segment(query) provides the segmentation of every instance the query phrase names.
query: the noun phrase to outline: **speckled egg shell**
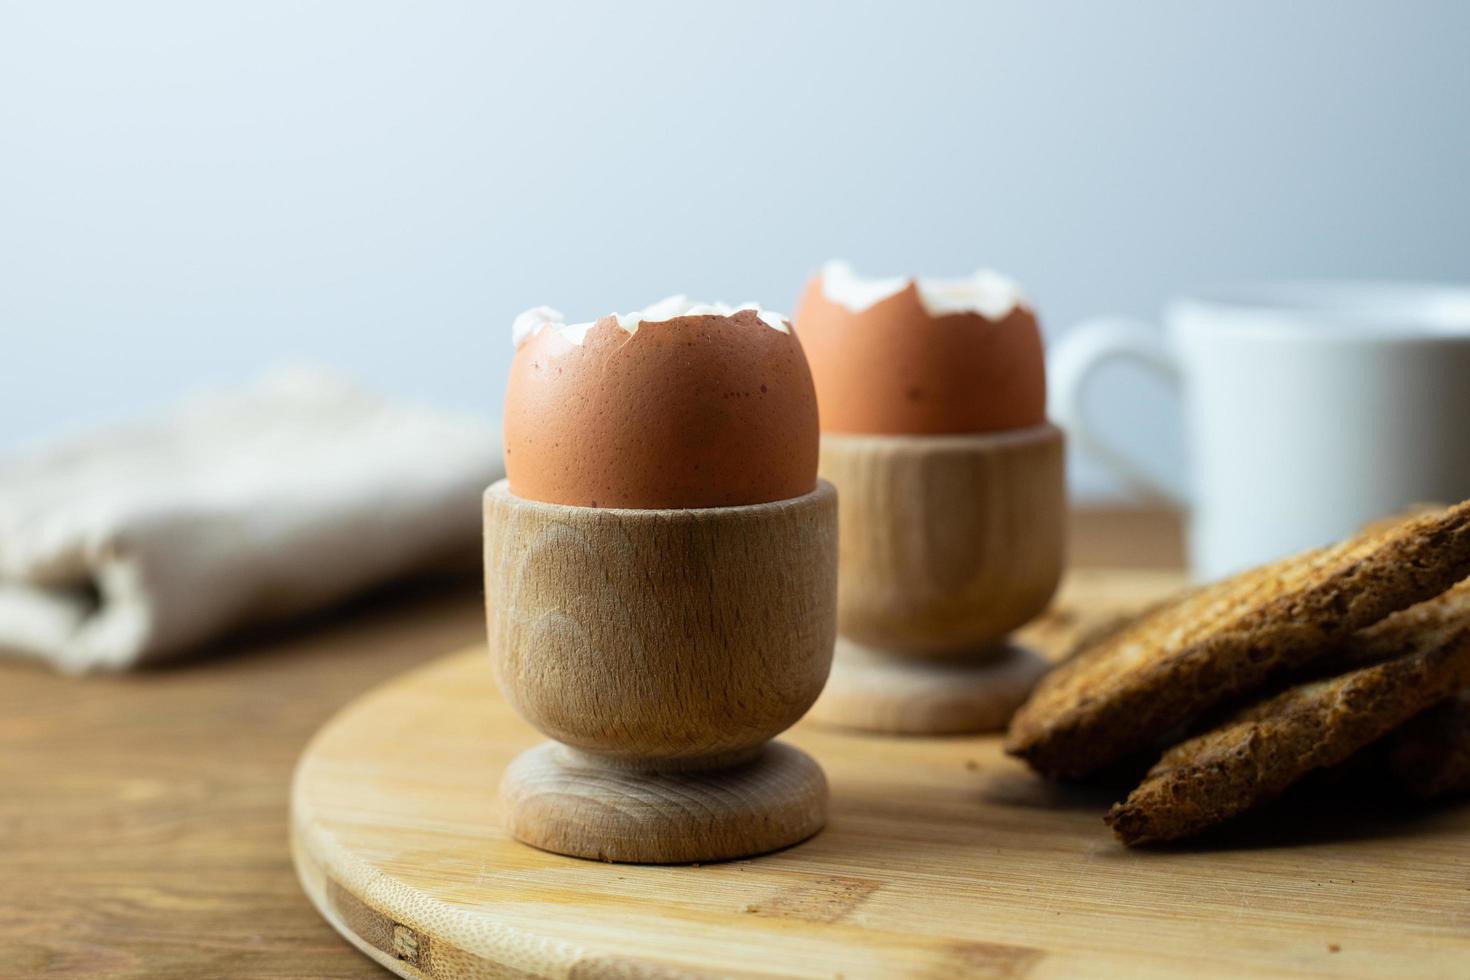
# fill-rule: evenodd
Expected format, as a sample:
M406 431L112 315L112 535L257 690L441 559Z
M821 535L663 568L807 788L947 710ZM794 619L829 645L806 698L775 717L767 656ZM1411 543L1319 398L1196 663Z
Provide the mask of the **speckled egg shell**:
M985 432L1033 426L1045 421L1045 372L1042 340L1034 312L1020 303L995 322L973 311L930 316L912 282L895 294L858 313L827 298L818 277L808 284L794 319L807 355L818 396L822 431L838 433L894 434L933 434Z
M576 506L632 508L687 508L744 505L799 497L815 488L818 450L817 404L811 376L797 336L764 324L752 310L726 315L696 315L643 323L630 335L610 316L597 321L578 346L555 329L542 329L521 344L513 361L505 405L506 467L511 492L525 498Z

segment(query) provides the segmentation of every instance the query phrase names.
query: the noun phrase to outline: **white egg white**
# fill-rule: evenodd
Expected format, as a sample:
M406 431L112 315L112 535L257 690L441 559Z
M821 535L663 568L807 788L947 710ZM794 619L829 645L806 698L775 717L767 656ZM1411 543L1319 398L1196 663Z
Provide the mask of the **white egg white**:
M1002 319L1018 306L1026 306L1027 302L1016 282L993 270L982 269L968 277L949 279L895 277L875 279L861 279L847 262L833 260L823 266L820 277L823 296L830 301L841 305L855 313L860 313L900 292L913 282L925 311L932 317L958 313L976 313L992 321Z
M617 325L631 335L644 323L661 322L681 317L711 315L727 317L744 310L754 310L761 321L769 327L784 333L790 333L788 318L781 314L765 310L757 303L748 303L734 308L724 303L702 304L693 302L681 294L665 298L641 310L626 314L614 313ZM584 342L587 333L597 321L567 324L562 312L547 306L539 306L526 311L516 317L512 326L513 343L518 347L543 329L554 329L570 342L579 345Z

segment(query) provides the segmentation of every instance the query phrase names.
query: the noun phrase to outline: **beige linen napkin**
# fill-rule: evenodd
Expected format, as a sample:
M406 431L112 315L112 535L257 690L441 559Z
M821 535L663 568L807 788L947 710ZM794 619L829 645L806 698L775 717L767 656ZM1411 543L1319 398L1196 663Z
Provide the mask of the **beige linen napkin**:
M294 368L273 374L246 388L196 397L155 421L101 433L0 463L0 650L35 655L68 672L126 668L179 655L244 624L284 618L338 601L368 586L451 561L473 562L480 536L480 494L503 473L499 431L488 422L436 413L383 399L330 375Z

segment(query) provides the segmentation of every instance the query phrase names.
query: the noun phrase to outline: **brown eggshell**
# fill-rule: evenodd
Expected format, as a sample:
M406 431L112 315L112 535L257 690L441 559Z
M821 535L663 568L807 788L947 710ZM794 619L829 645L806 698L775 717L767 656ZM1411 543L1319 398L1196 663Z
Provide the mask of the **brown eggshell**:
M633 508L697 508L761 503L801 496L815 489L819 438L816 399L810 372L797 337L763 323L754 311L741 310L729 316L696 315L640 324L631 336L610 316L597 321L579 346L554 329L541 329L520 345L513 362L505 404L505 453L510 492L525 498L577 506Z
M825 297L819 277L807 286L794 320L800 332L817 392L822 431L838 433L890 434L936 434L985 432L1034 426L1045 421L1045 375L1042 339L1034 313L1022 303L996 322L972 311L931 316L922 305L915 283L859 313Z

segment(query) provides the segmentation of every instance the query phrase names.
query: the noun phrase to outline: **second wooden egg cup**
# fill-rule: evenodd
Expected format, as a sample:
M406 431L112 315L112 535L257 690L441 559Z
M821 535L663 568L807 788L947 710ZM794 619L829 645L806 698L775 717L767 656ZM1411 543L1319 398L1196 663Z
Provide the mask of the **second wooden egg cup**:
M839 637L831 678L811 717L834 726L886 733L935 734L978 732L1002 729L1047 665L1037 654L1006 642L1007 635L1045 610L1062 573L1066 516L1062 433L1052 425L989 434L930 436L823 435L820 470L839 489Z
M666 863L713 861L757 854L796 843L818 832L825 820L828 790L821 769L806 753L770 739L797 721L817 698L829 674L836 626L836 493L825 481L804 497L750 506L679 510L595 509L518 499L501 480L484 497L488 640L498 684L515 710L553 740L522 754L503 775L501 799L511 833L526 843L557 853L612 861Z

